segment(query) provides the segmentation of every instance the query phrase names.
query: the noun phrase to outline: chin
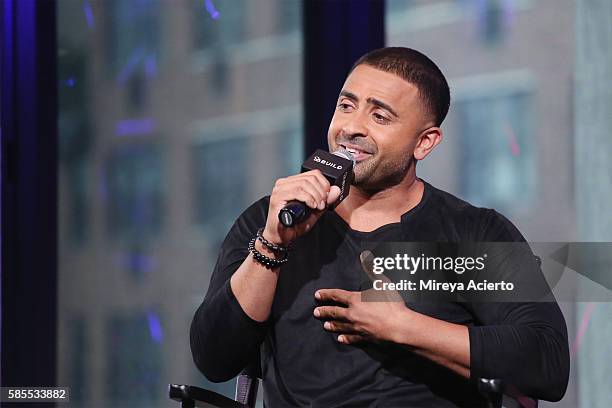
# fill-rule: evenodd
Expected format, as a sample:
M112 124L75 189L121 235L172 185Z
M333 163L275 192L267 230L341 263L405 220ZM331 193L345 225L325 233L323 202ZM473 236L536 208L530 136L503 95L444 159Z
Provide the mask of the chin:
M372 180L371 175L367 174L360 174L356 173L352 184L357 187L361 188L368 189L372 187Z

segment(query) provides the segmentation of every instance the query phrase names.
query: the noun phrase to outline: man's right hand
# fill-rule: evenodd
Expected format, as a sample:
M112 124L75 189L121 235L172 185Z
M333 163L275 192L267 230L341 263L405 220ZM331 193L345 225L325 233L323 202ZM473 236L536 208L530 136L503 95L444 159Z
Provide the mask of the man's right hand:
M314 170L277 180L271 194L267 219L263 234L266 239L278 245L286 246L299 237L309 231L324 212L327 206L337 201L341 193L340 187L332 186L319 170ZM295 200L303 202L311 209L310 216L290 229L281 224L278 217L280 210L290 202Z
M287 246L295 239L309 231L322 214L327 206L337 201L341 192L337 186L331 187L328 181L318 169L277 180L271 194L266 224L263 233L264 238L278 245ZM264 322L269 318L278 280L280 268L268 270L266 266L254 260L252 255L249 255L230 279L231 288L233 293L244 312L251 318L259 322ZM312 211L308 218L291 228L287 228L280 223L278 216L280 210L293 200L298 200L305 203ZM266 256L277 259L277 254L258 240L255 240L255 248Z

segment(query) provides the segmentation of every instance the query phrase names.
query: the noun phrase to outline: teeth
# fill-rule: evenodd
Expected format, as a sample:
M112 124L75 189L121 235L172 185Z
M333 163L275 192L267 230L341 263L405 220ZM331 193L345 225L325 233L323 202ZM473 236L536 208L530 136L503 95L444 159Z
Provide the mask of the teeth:
M355 148L348 147L341 145L344 149L353 155L358 155L366 152L363 151Z

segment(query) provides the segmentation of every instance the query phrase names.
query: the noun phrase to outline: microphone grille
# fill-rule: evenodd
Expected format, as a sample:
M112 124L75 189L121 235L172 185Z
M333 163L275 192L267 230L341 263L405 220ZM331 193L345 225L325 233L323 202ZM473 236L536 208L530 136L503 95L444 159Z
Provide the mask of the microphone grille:
M344 148L341 147L332 153L333 154L340 157L353 161L353 164L355 164L355 160L353 156L349 151Z

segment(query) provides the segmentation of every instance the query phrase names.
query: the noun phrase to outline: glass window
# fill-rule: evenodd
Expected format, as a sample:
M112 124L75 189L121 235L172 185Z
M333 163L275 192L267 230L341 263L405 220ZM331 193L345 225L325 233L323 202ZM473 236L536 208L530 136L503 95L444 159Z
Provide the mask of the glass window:
M516 212L518 207L528 206L533 198L535 179L533 156L533 141L532 121L530 115L532 104L530 93L518 91L463 99L455 102L455 113L457 117L457 131L455 136L461 140L461 194L469 201L478 205L497 209L507 214ZM522 197L519 203L515 200L518 196Z
M138 239L143 240L151 238L160 231L163 215L163 202L164 193L162 176L163 172L160 147L152 144L121 146L112 151L108 160L106 180L108 192L107 223L110 238Z
M107 349L106 356L108 363L105 380L110 403L119 406L146 407L156 403L160 395L159 389L163 387L162 378L162 360L163 356L161 346L163 335L158 315L153 310L145 313L110 315L106 328L107 340Z
M204 297L220 243L237 216L253 202L270 193L276 178L298 170L302 159L301 68L301 3L296 0L223 0L82 0L57 0L60 116L59 289L58 303L59 325L58 383L71 387L75 395L74 407L166 407L174 404L167 399L166 385L172 382L202 386L233 396L234 382L212 385L196 370L190 353L189 336L190 319ZM285 153L280 160L269 160L281 152Z
M610 26L608 17L588 1L483 0L387 0L385 21L387 45L408 47L421 51L438 65L449 82L451 93L450 111L442 126L444 136L440 145L416 167L417 176L475 205L493 208L509 218L529 242L572 241L578 236L575 188L583 183L577 181L575 171L578 150L575 145L576 114L585 103L576 103L576 84L585 85L576 79L575 65L584 55L584 66L601 73L604 64L593 63L598 57L609 58L602 47L576 45L581 36L592 42L598 30ZM559 406L576 408L580 373L572 369L569 389ZM569 332L575 334L579 325L570 306L564 310ZM585 22L586 10L591 10L601 23ZM575 23L582 21L587 29L585 34Z
M76 317L67 323L66 329L67 339L67 348L71 351L70 356L70 361L67 374L71 385L70 394L70 402L79 406L83 403L88 392L87 378L86 374L88 367L87 355L88 341L86 333L86 325L84 319L80 317Z
M488 0L479 4L480 24L480 29L482 37L485 43L492 44L500 40L504 33L503 27L504 17L505 12L503 2L500 0Z
M122 81L129 75L129 71L135 68L141 60L145 60L148 56L158 54L160 50L161 5L162 0L108 0L104 6L107 15L105 22L97 21L101 24L106 23L102 26L107 32L106 39L107 43L108 61L113 73L118 76L118 80ZM86 17L92 26L96 20L94 12L87 1L83 6ZM87 8L92 11L88 13ZM91 17L86 16L91 13Z
M250 21L247 17L247 7L248 3L244 0L194 0L193 24L195 36L195 49L201 49L222 48L226 46L238 43L245 40L244 36L248 28L244 26ZM292 4L294 9L296 4Z
M247 191L247 181L243 176L249 172L248 163L248 141L245 142L244 138L229 138L197 146L194 150L194 188L196 204L196 222L204 227L209 234L214 234L218 231L228 231L236 217L249 205L246 201ZM226 180L220 184L218 180ZM220 240L224 236L219 236Z
M278 27L279 32L289 32L294 31L298 29L300 24L299 22L301 10L301 6L295 7L295 0L278 0L278 4L276 8L277 21Z
M409 9L415 5L415 0L387 0L386 3L386 9L388 13L394 13L404 11L408 9Z
M203 140L193 146L192 163L193 167L194 215L194 222L213 242L212 248L218 247L236 218L258 197L269 194L269 190L263 190L243 176L255 172L267 180L274 180L299 172L302 154L301 141L301 132L295 128L293 124L289 123L282 130L263 135L253 132L250 137L244 128L239 134L228 130L219 130L228 136L221 139L214 138L214 134L203 134ZM226 181L219 184L221 179Z
M76 53L69 55L60 53L58 57L59 73L59 107L60 113L58 121L59 135L59 161L65 176L68 180L60 194L65 204L66 215L64 220L66 225L66 239L74 246L82 245L90 238L91 226L90 220L91 202L87 181L88 175L87 161L91 159L92 146L94 142L91 130L91 119L90 106L82 103L87 96L89 88L85 74L86 56L82 53Z
M437 186L476 205L494 208L510 218L528 239L545 241L574 236L573 224L570 220L574 218L572 205L574 192L572 132L573 126L573 59L575 43L572 29L576 9L568 2L555 6L530 0L459 0L419 1L402 10L386 8L386 29L387 45L408 47L421 51L438 65L449 82L451 93L451 104L448 116L442 125L444 136L441 144L417 166L417 175ZM561 25L569 29L559 31Z

